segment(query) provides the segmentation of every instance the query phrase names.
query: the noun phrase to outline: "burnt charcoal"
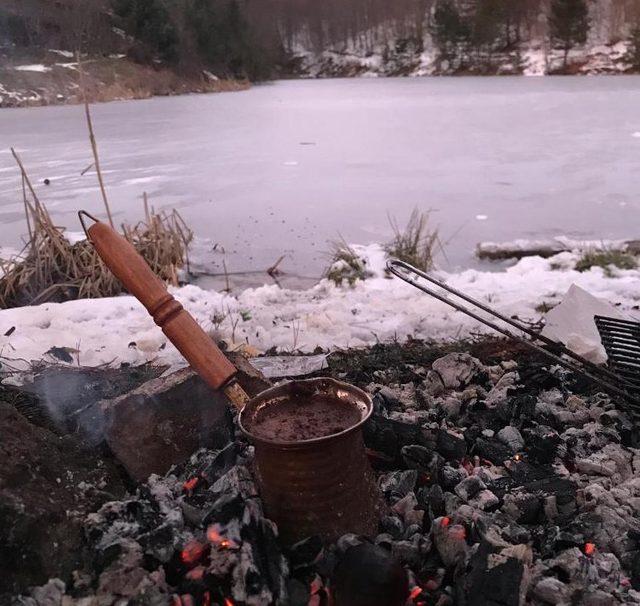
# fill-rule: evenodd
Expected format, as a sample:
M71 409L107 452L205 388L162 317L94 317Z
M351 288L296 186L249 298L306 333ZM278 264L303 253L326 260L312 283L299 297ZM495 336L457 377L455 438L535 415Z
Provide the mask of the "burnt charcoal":
M436 459L435 464L436 470L437 472L437 454L430 450L422 446L416 445L402 446L401 453L402 458L407 468L417 470L423 472L433 472L434 459Z
M199 475L207 480L211 484L215 483L218 479L224 475L237 463L240 450L240 445L236 442L231 442L224 448L216 453L215 455L202 470Z
M288 580L287 584L288 602L288 606L308 606L310 599L310 592L308 583L304 583L297 579L293 578Z
M546 464L552 463L558 455L559 448L563 443L562 439L554 429L543 425L527 428L522 431L526 441L526 452L531 459L539 463Z
M381 532L384 533L389 534L393 539L397 540L401 539L404 535L405 531L403 522L399 517L395 516L385 516L381 519L379 527Z
M372 415L368 422L363 426L363 433L366 446L376 451L381 452L392 458L399 463L401 462L401 450L403 446L418 445L427 447L429 445L418 424L405 423L376 415Z
M457 495L464 500L468 501L475 496L482 490L483 490L487 487L478 476L469 476L463 480L456 486L454 490Z
M477 455L482 459L487 460L496 465L502 465L507 460L511 458L512 454L511 449L496 438L478 438L472 450L472 454Z
M374 407L374 411L379 414L384 411L384 413L395 410L402 410L405 408L402 402L397 397L392 390L391 390L383 386L373 397Z
M444 490L451 491L466 477L466 473L462 470L448 465L444 465L441 471L440 478L440 483Z
M311 536L291 546L288 552L289 560L293 570L305 567L311 566L320 555L323 547L320 537L316 536Z
M437 451L446 461L460 461L467 453L467 443L463 437L446 430L440 430L437 435Z
M174 538L175 528L168 524L164 524L152 530L137 537L137 541L142 547L145 554L150 555L160 562L165 563L170 560L174 550Z
M367 543L350 548L342 557L330 582L331 591L335 606L403 606L409 594L408 580L404 570L398 561L385 550Z
M416 484L418 477L418 472L415 470L406 470L404 471L398 471L385 474L380 478L379 483L380 489L386 494L395 498L399 499L404 497L415 489Z
M542 498L534 494L519 492L520 493L506 495L504 499L505 505L504 511L516 522L520 524L530 525L539 523L543 518L543 503Z
M492 550L488 542L482 542L470 561L468 574L459 581L457 588L457 596L459 604L466 606L518 606L520 602L520 590L524 574L524 567L522 561L513 557L506 557L502 563L490 564L489 560Z
M636 590L640 590L640 551L637 551L633 557L631 565L631 570L630 580L632 587Z
M502 529L502 536L508 541L513 544L526 544L530 542L531 538L531 533L525 528L515 523L508 525Z
M246 500L257 496L257 491L250 472L245 466L236 466L218 480L210 489L212 496L215 500L203 519L203 524L207 525L214 522L225 524L233 519L242 517Z
M396 541L392 544L392 554L401 564L414 568L419 567L421 563L421 554L418 545L414 542L406 540Z
M438 485L435 485L430 488L428 496L428 510L433 518L444 515L445 509L444 497L442 488Z

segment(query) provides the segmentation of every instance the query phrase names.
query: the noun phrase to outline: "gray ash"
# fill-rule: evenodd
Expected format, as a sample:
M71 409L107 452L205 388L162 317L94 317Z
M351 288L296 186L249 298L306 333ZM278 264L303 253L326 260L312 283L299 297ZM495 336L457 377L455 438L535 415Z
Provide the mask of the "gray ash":
M219 451L202 450L163 477L153 476L126 499L109 502L83 520L90 559L69 584L54 581L17 600L27 606L85 606L119 604L168 604L190 606L288 604L295 606L327 604L331 585L344 595L355 587L376 588L383 572L368 580L375 570L386 571L398 588L393 599L417 606L501 606L562 604L607 605L640 603L640 451L636 450L637 432L627 415L618 411L609 397L582 389L564 372L544 368L538 361L510 361L487 365L467 354L454 353L423 367L414 359L410 373L374 371L362 386L374 395L375 414L365 428L366 445L388 508L380 521L378 536L366 538L348 534L329 546L312 536L285 550L278 545L276 526L266 518L251 472L252 448L240 439ZM405 570L407 585L397 573L396 563ZM360 565L372 557L370 568ZM378 597L387 587L372 592ZM407 383L394 382L400 375Z

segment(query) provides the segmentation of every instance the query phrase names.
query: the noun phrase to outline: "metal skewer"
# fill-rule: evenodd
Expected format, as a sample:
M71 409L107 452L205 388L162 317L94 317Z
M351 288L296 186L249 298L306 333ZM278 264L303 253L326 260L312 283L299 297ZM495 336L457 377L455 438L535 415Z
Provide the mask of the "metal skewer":
M565 346L542 335L516 320L500 313L479 301L405 262L393 259L388 261L387 268L390 273L433 297L489 327L507 337L525 345L548 358L557 364L596 383L608 392L624 398L631 406L635 414L640 415L640 399L631 393L632 386L619 376L606 368L600 367L572 351ZM439 292L420 282L417 279L426 281L529 336L532 339L527 339L488 319L459 302L450 299L445 293ZM541 342L555 350L555 353L546 349L535 341ZM574 361L561 358L562 354Z

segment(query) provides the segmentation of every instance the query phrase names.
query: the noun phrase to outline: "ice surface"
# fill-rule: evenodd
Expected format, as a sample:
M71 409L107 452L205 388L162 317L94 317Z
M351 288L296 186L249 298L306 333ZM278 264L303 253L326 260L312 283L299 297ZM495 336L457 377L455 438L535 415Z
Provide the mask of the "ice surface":
M109 198L117 223L142 219L142 193L146 189L155 208L176 206L197 235L225 247L229 271L263 271L287 252L281 270L318 278L327 263L328 242L340 234L352 243L384 242L392 237L388 212L403 225L414 207L435 209L430 217L446 244L447 269L474 266L473 250L478 241L551 238L563 232L576 239L636 238L640 201L637 195L638 140L629 136L639 127L640 76L581 78L427 78L274 82L239 93L188 96L94 105L92 112ZM93 161L81 106L0 110L2 152L12 145L19 149L39 196L49 205L55 223L78 231L77 210L84 208L103 217L101 198L94 171L79 175ZM10 153L0 153L0 244L17 246L26 230L22 209L20 176ZM47 188L41 180L59 175ZM476 221L477 214L486 214L490 220Z

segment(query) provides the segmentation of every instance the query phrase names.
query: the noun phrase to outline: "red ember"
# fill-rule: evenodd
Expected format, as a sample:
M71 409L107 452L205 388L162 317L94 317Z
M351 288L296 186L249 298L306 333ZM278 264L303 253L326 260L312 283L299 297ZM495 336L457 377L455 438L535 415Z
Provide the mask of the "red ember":
M227 606L234 606L234 601L229 598L225 598L224 601L224 605Z
M184 482L183 486L183 490L188 493L191 494L198 484L199 483L199 479L198 477L194 477Z
M410 598L411 600L415 600L423 591L422 587L416 586L411 590L410 594Z
M210 606L211 604L211 595L209 591L205 591L204 593L203 600L203 606Z
M451 521L452 520L448 517L444 517L441 521L441 525L444 527L448 527L450 525Z
M589 556L593 555L595 553L596 549L596 545L593 543L587 542L589 543L585 543L584 550L585 554Z
M181 558L182 562L190 566L195 564L201 559L205 552L206 548L203 544L195 540L193 540L186 544L181 553Z
M206 569L204 566L200 565L187 572L186 578L190 580L197 581L201 580L204 576Z

